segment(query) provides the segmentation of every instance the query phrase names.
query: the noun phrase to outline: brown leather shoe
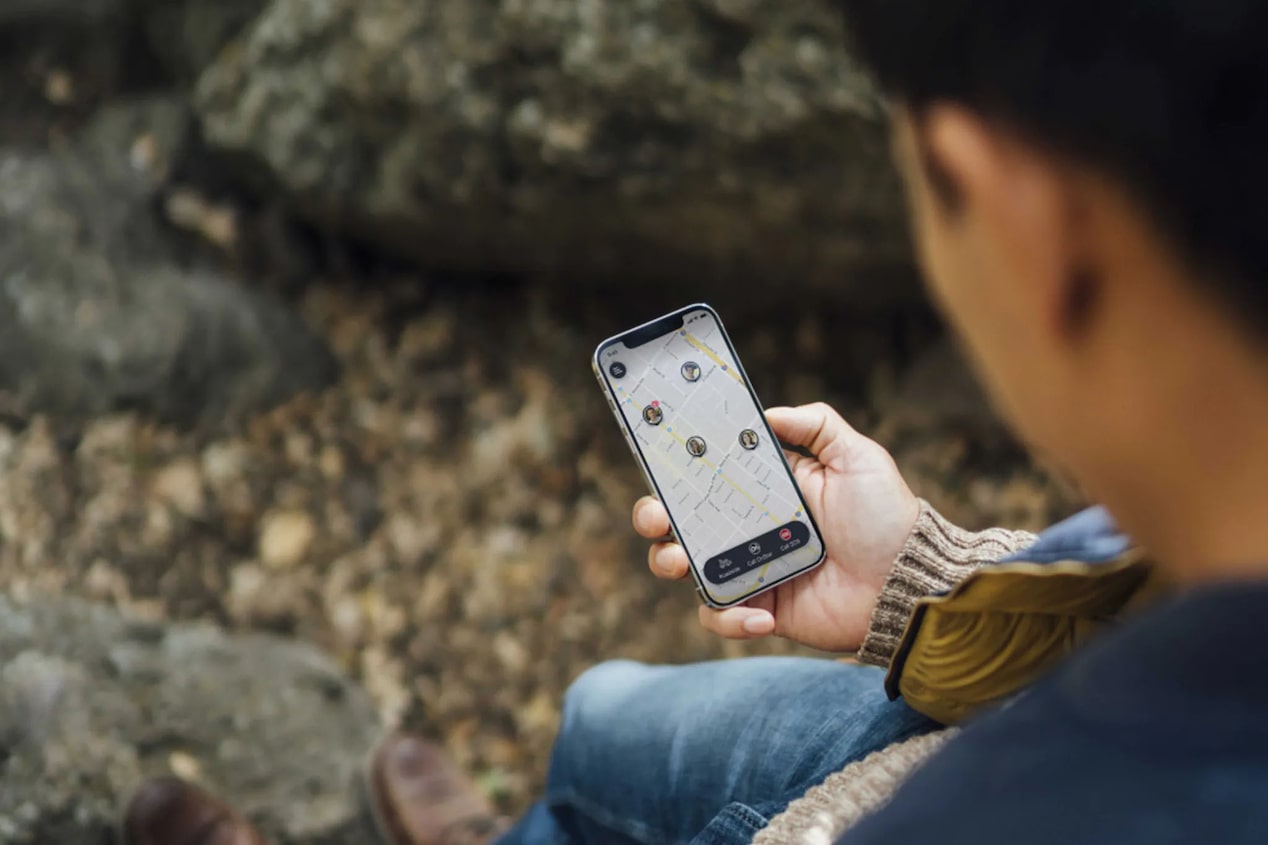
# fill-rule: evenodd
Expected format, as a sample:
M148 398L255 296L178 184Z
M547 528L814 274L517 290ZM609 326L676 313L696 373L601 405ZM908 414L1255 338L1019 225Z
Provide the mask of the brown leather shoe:
M142 784L128 801L121 823L121 838L124 845L267 845L266 840L253 826L227 804L199 788L173 777L151 779Z
M366 782L372 813L384 842L390 845L486 845L509 827L508 821L496 816L489 802L439 747L418 737L394 732L381 740L370 756Z

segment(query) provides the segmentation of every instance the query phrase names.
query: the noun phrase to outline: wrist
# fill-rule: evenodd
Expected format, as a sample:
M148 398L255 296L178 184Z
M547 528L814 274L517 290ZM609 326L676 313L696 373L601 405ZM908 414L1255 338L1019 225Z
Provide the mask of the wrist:
M995 528L977 532L965 530L945 519L927 502L921 499L919 513L908 539L891 568L872 611L868 630L857 656L861 662L884 667L888 666L919 600L924 597L947 591L978 569L1017 551L1033 542L1035 536L1027 532Z

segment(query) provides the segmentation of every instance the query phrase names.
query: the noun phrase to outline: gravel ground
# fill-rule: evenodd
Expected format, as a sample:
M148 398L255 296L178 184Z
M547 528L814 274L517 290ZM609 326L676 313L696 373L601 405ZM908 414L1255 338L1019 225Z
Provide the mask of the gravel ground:
M0 588L10 594L69 593L119 605L148 618L207 618L231 628L281 631L321 644L366 685L383 716L441 738L507 811L522 808L540 785L563 691L572 678L599 660L616 657L679 662L794 650L784 643L725 644L698 631L691 588L658 583L645 572L645 549L628 526L628 510L644 485L592 380L588 355L601 338L681 302L585 301L503 285L441 285L406 276L370 287L332 282L311 286L296 305L327 338L343 364L342 380L323 395L301 398L234 431L178 432L132 416L105 417L82 427L0 411ZM1074 508L1075 497L1028 463L983 407L926 316L859 321L800 304L791 320L753 314L730 321L731 333L766 403L830 400L863 430L890 446L917 491L963 523L1035 527Z

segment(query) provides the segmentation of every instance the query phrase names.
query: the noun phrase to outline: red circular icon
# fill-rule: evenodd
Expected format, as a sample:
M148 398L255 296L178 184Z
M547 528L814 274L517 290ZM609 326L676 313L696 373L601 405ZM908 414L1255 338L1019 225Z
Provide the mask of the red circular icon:
M782 541L788 541L792 538L792 534L791 530L787 528L782 528L779 533L779 536Z

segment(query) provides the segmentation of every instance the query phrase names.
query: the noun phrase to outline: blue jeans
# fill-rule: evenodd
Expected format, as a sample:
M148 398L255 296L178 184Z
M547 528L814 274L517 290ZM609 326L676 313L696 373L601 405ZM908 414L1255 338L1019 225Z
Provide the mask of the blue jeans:
M936 728L935 723L884 695L882 670L819 659L793 658L751 658L684 666L650 666L624 661L601 664L578 677L566 695L560 731L551 759L546 794L497 845L736 845L747 842L790 802L843 766L887 745Z

